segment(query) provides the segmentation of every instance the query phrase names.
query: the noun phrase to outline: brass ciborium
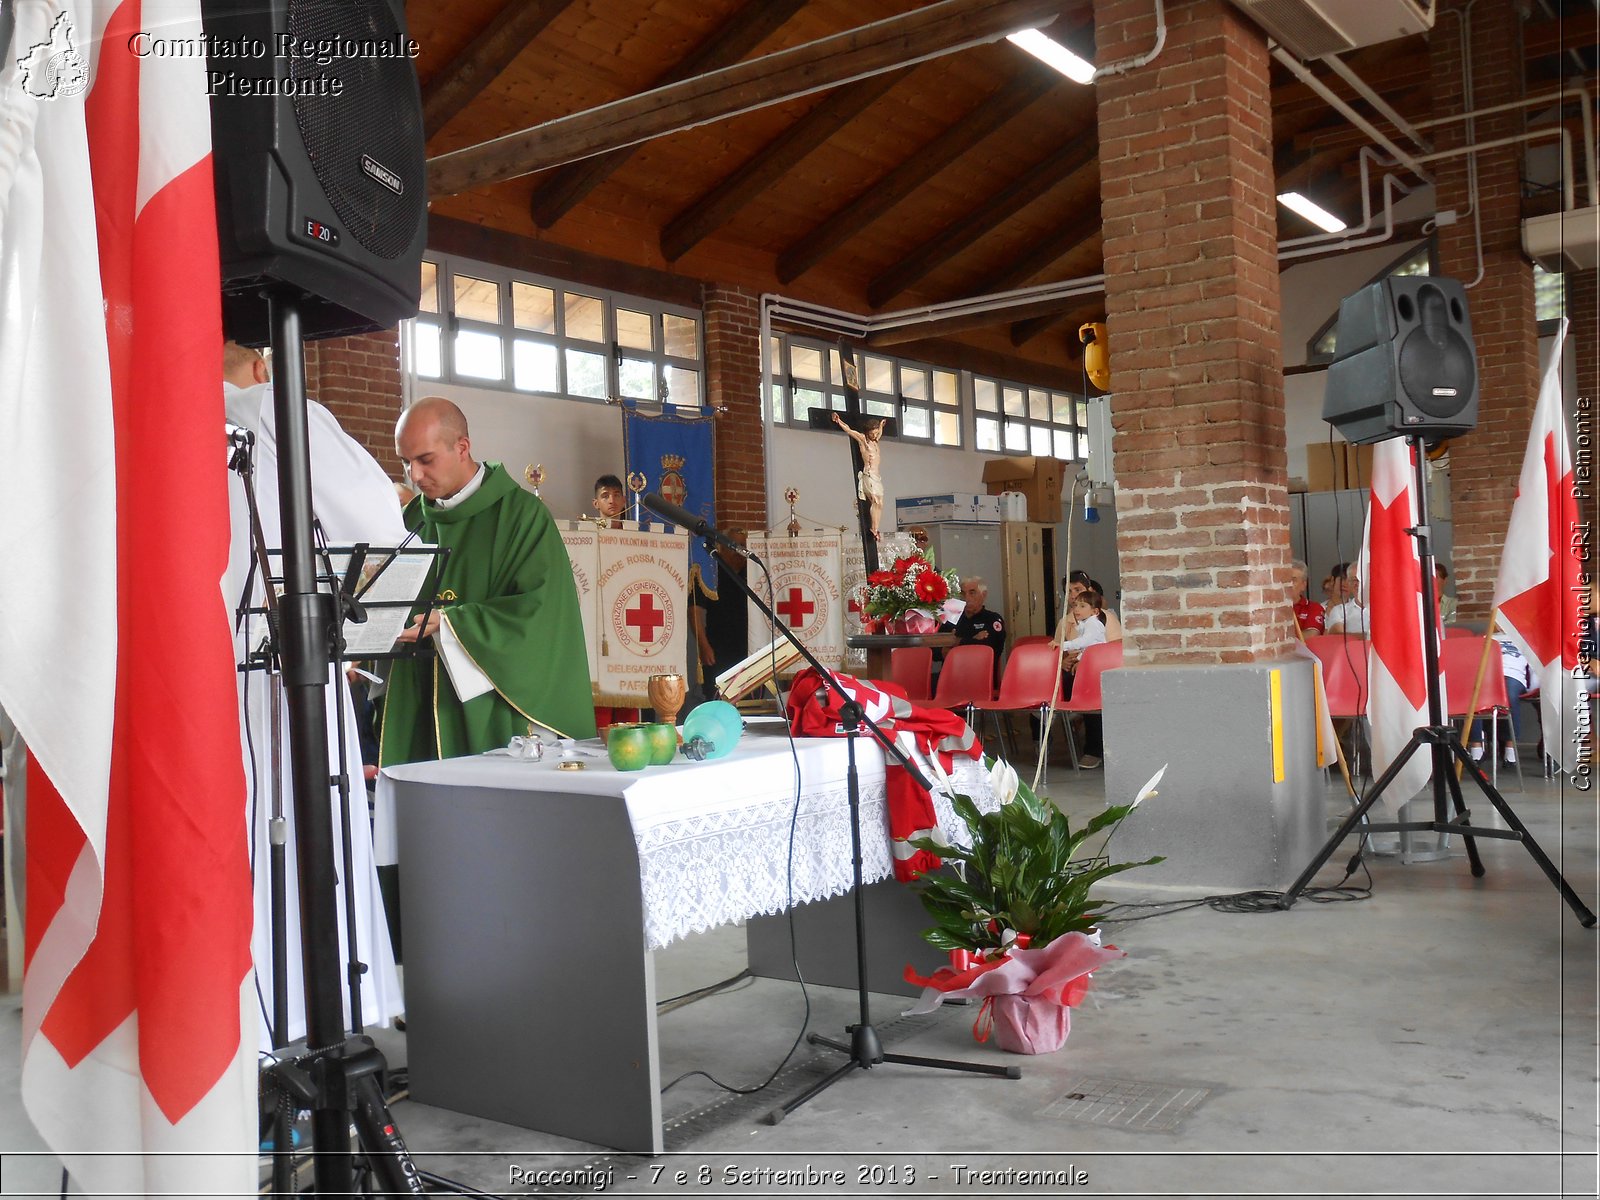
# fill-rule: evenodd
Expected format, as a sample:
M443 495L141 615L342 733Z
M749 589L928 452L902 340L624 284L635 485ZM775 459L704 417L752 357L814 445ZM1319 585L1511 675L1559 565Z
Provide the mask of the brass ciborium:
M647 686L647 696L660 721L675 725L677 716L685 701L687 692L685 676L680 673L650 675Z

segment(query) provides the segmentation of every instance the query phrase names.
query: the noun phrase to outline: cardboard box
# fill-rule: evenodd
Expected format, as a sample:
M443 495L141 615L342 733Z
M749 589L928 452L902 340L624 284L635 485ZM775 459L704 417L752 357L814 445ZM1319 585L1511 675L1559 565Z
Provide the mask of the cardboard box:
M984 463L983 478L988 491L992 496L1008 492L1021 492L1026 499L1028 521L1058 523L1062 516L1062 490L1070 465L1062 460L1046 457L1020 456L990 459Z
M1354 445L1339 441L1307 444L1306 491L1330 491L1370 488L1371 480L1373 447L1369 445Z
M977 522L987 519L980 516L979 501L988 499L971 493L957 493L925 496L898 497L895 501L895 519L898 527L904 528L912 524L948 521ZM999 521L997 515L988 519Z

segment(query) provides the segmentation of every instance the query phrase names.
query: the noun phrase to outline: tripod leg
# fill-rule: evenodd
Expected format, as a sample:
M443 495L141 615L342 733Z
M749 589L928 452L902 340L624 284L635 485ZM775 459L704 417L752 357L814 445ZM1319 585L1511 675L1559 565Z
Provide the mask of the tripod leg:
M377 1195L423 1195L425 1191L420 1175L388 1110L375 1074L366 1074L353 1081L355 1107L354 1118L362 1151L378 1187Z
M1422 743L1414 734L1401 752L1341 824L1319 853L1285 893L1278 903L1280 910L1291 907L1336 849L1362 820Z
M1454 770L1445 770L1445 776L1456 814L1463 825L1468 824L1469 816L1458 778ZM1463 834L1463 840L1467 853L1472 875L1480 878L1486 873L1474 837ZM1458 740L1453 740L1450 744L1452 751L1465 765L1478 781L1483 779L1481 770Z
M1565 879L1506 801L1492 785L1480 769L1473 769L1472 774L1480 789L1509 827L1519 835L1519 839L1550 882L1557 888L1566 903L1585 928L1594 928L1597 919Z
M954 1060L910 1055L888 1052L883 1055L883 1061L896 1064L932 1067L970 1073L990 1075L1012 1079L1021 1079L1021 1071L1019 1066L1005 1066L970 1063Z
M761 1120L769 1126L778 1124L788 1115L852 1071L861 1068L859 1063L851 1059L796 1097L769 1111Z

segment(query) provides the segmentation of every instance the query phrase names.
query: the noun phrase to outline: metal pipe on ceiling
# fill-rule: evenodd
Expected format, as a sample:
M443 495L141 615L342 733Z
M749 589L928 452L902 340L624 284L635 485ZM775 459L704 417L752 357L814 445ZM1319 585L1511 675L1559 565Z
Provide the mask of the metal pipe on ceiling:
M1419 178L1431 183L1433 178L1412 155L1403 150L1360 113L1352 107L1281 46L1273 44L1269 53L1298 79L1329 103L1336 110Z

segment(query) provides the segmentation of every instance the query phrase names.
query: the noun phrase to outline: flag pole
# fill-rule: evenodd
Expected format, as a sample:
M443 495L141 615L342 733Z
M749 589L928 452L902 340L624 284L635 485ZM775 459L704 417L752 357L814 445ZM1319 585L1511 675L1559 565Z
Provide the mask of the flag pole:
M1469 742L1471 723L1476 715L1490 659L1490 647L1499 613L1499 608L1497 604L1491 609L1487 625L1481 657L1477 668L1465 718ZM1456 770L1458 780L1463 777L1464 763L1457 761Z
M1341 739L1337 735L1337 730L1334 742L1336 757L1346 787L1352 799L1358 798L1358 792L1354 786L1347 759L1344 753ZM1302 646L1309 648L1304 631L1295 617L1291 607L1291 622ZM1320 659L1316 668L1320 671Z

